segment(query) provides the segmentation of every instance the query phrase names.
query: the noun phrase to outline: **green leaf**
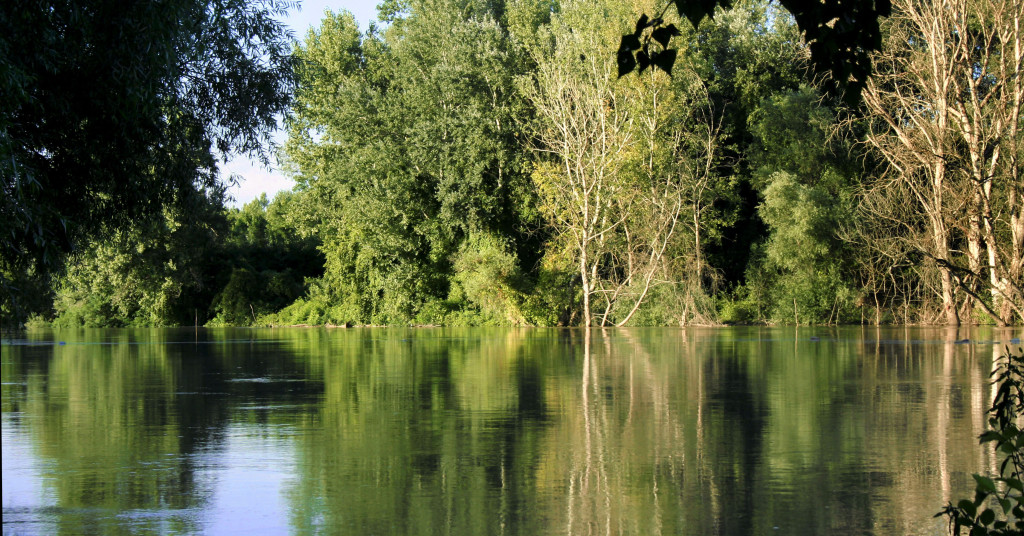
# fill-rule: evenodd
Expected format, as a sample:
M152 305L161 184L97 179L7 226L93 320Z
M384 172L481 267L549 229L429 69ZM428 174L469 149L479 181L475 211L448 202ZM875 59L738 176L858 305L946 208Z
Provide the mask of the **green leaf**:
M633 51L641 49L641 42L638 36L632 34L628 34L622 36L619 49L620 53L624 50Z
M958 502L957 506L966 513L969 517L973 518L976 514L976 507L974 503L966 499L963 499Z
M999 501L1005 515L1009 513L1011 508L1011 504L1009 500L1004 498L1000 498Z
M668 48L671 38L681 34L674 24L669 24L669 25L655 29L652 33L652 38L664 48Z
M994 482L991 478L980 475L974 474L973 477L976 481L978 486L977 486L979 491L985 491L991 493L996 492L996 488Z
M652 56L651 61L654 66L662 70L671 76L673 67L677 57L677 50L665 50L660 53L657 53Z
M979 521L986 526L991 525L995 519L995 512L990 509L986 509L979 517Z
M1014 478L1008 478L1003 480L1008 486L1020 492L1024 493L1024 482L1018 479Z
M998 431L990 430L983 433L979 438L979 443L983 444L987 442L993 441L997 441L1002 439L1002 435Z

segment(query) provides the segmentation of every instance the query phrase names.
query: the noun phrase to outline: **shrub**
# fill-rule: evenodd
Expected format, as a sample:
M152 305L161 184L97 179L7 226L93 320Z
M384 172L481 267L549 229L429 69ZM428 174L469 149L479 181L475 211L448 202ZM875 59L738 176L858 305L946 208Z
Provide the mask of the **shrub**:
M960 535L962 529L969 529L970 536L991 535L1024 535L1024 432L1017 426L1024 413L1024 350L1018 349L1021 355L1013 355L1007 347L1007 354L1001 357L993 374L997 388L992 407L988 412L991 429L980 435L980 443L996 442L996 451L1003 457L999 474L993 477L975 474L976 487L974 500L962 499L954 506L951 502L935 517L946 516L949 520L951 534Z

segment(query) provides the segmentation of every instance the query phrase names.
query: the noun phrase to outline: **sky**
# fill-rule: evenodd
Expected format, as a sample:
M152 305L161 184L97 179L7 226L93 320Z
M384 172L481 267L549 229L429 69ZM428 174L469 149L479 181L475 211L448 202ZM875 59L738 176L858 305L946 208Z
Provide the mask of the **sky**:
M241 176L238 185L230 187L227 193L235 199L228 205L240 207L265 192L270 199L279 191L292 189L294 182L277 169L275 160L270 170L257 163L242 156L229 161L222 170L223 173ZM380 0L300 0L299 9L291 9L284 21L292 30L296 38L302 41L311 27L318 26L323 17L325 10L329 9L335 12L347 10L353 14L361 31L366 31L370 20L376 19L376 6ZM283 144L286 136L281 129L275 136L278 144Z

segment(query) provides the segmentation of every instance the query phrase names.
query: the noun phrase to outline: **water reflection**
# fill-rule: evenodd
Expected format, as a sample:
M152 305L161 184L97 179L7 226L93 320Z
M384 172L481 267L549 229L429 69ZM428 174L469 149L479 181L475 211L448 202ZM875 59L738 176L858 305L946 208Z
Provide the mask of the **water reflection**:
M207 457L223 446L227 429L233 424L254 420L265 425L264 411L241 415L231 409L243 400L273 399L277 405L290 394L271 385L250 386L231 382L237 373L265 374L266 366L248 352L238 352L239 344L221 345L213 333L201 340L183 340L184 332L172 330L84 330L3 346L4 446L30 444L35 460L4 457L4 532L81 534L194 533L203 530L203 514L215 492ZM24 475L26 465L31 467L30 475L42 485L35 497L12 496L7 493L8 475Z
M844 329L615 329L611 330L475 329L400 330L134 330L43 333L3 344L3 516L5 533L215 533L250 530L296 533L619 534L942 534L945 524L931 517L947 500L971 495L971 472L995 469L996 454L977 445L991 391L988 378L998 344L953 344L954 340L1008 340L1021 334L1012 330Z

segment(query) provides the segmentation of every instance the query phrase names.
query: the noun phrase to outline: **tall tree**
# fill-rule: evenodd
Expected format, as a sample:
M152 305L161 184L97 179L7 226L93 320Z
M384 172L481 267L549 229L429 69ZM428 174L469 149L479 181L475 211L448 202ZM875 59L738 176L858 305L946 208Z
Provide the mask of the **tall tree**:
M810 85L802 85L798 90L778 93L762 101L747 120L755 140L747 154L753 169L753 180L762 198L757 213L768 228L768 235L749 266L746 287L750 299L770 321L829 322L849 321L854 300L853 253L839 235L841 225L850 219L861 162L854 162L848 137L837 135L837 116L835 104Z
M564 3L548 28L550 49L539 49L535 82L529 94L541 120L537 135L542 158L533 177L553 236L549 254L563 252L576 271L582 305L583 324L628 323L658 284L685 281L690 291L699 291L707 268L703 259L704 235L712 208L712 182L718 161L721 118L709 99L709 91L696 72L689 58L677 65L673 77L651 71L636 79L618 79L607 55L593 52L605 35L619 31L634 13L582 2ZM687 277L678 267L686 265Z
M1024 275L1024 219L1021 215L1024 191L1021 120L1024 91L1024 32L1021 28L1024 17L1024 5L1018 2L984 0L975 2L955 2L951 6L957 32L949 46L956 59L951 114L956 135L962 141L963 161L961 173L968 176L972 198L967 209L968 268L972 275L963 284L971 291L980 291L987 271L988 292L998 323L1009 324L1015 316L1024 322L1024 296L1021 289Z
M600 33L610 34L622 24L623 18L606 16L607 6L582 2L563 3L549 30L552 46L538 58L536 87L531 91L532 101L544 123L540 128L540 150L552 155L549 165L540 165L534 176L545 212L557 236L567 247L579 278L584 325L590 326L594 320L592 302L601 289L599 269L613 241L612 236L621 226L626 213L618 210L616 204L627 200L630 193L624 177L627 150L635 142L630 123L633 119L628 112L620 92L616 90L616 75L607 50L598 49L604 41Z
M410 3L408 15L394 20L383 33L374 29L361 37L350 14L328 14L320 28L311 32L297 54L304 60L287 149L300 188L310 192L320 205L317 211L328 267L318 291L331 298L310 298L333 303L323 311L331 321L381 322L444 321L433 313L445 308L476 307L458 287L456 275L466 244L492 244L502 251L501 257L536 256L525 246L524 207L529 201L521 151L520 116L525 112L512 84L515 74L525 68L499 18L499 4L440 0L426 0ZM472 238L477 235L497 236L498 241Z
M11 0L0 8L0 91L4 104L0 111L0 168L4 194L0 203L0 277L6 314L16 291L9 282L35 264L42 270L53 267L80 237L92 236L104 227L121 228L142 217L161 218L164 206L190 197L186 194L219 184L215 158L233 153L262 154L280 115L290 103L292 67L288 34L274 18L290 5L280 0L171 0L166 2L95 0Z
M930 260L940 279L937 291L946 324L959 324L975 305L986 311L997 323L1007 324L1011 310L1024 319L1020 290L1021 245L1024 234L1020 218L1019 122L1022 99L1020 76L1024 66L1020 36L1021 6L1014 2L903 0L895 2L885 47L876 57L877 71L868 81L864 96L869 114L869 141L888 162L889 174L870 188L867 208L876 208L872 216L893 222L896 236ZM914 211L908 214L899 205L871 200L871 196L903 199ZM983 271L988 273L987 297L978 293L984 283ZM995 310L993 300L998 301L1002 311ZM982 249L988 253L983 264Z

